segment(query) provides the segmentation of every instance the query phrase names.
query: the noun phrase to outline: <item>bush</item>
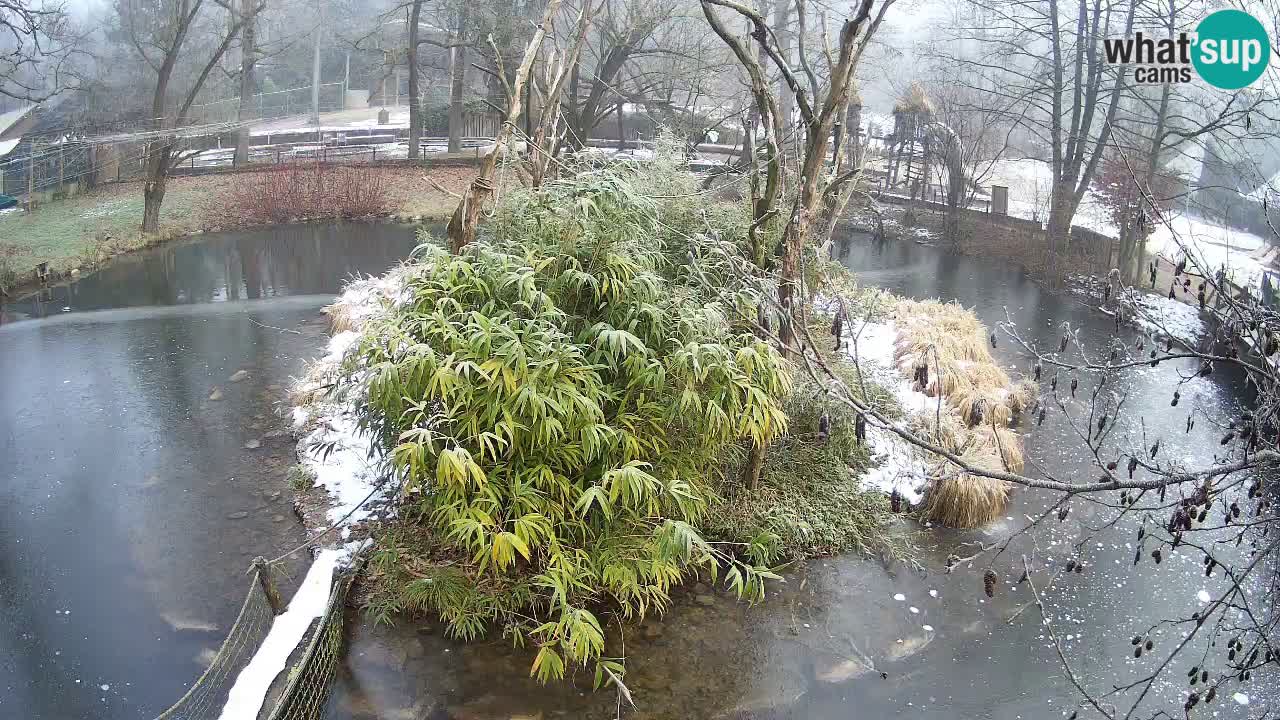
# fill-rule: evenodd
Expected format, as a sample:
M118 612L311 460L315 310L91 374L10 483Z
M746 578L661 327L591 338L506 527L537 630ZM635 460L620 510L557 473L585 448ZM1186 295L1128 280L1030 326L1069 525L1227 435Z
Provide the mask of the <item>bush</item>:
M238 219L245 224L270 224L302 219L330 219L377 216L387 214L391 208L387 177L376 168L315 163L290 163L267 170L240 175L223 201L224 206L221 212L225 217Z
M0 244L0 295L5 294L16 286L17 278L16 259L20 253L18 246L6 244Z
M642 177L626 171L592 173L536 191L509 195L490 225L490 237L455 257L427 244L406 274L405 303L367 326L348 368L367 380L362 422L388 446L407 493L400 526L384 538L372 564L376 583L371 605L382 616L405 610L438 612L453 636L474 639L494 624L515 641L538 646L532 672L542 681L563 676L566 665L595 663L597 683L622 675L621 663L606 656L600 609L631 619L668 606L670 589L694 573L723 574L726 587L751 600L762 598L767 539L725 546L709 541L698 530L727 481L723 472L746 443L768 444L787 427L782 403L791 385L786 363L739 318L755 317L756 298L731 284L708 288L698 278L717 269L712 259L690 268L689 255L714 257L714 241L678 229L679 216L658 209L636 186L671 180L661 167Z

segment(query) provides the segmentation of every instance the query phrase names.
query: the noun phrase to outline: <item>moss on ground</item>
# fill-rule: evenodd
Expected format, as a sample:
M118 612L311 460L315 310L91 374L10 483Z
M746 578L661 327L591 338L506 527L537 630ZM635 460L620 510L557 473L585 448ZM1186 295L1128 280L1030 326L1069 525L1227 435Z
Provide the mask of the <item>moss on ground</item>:
M794 559L853 550L899 555L906 551L902 539L888 527L891 517L890 501L881 490L864 488L861 478L873 465L867 444L857 440L855 430L856 412L832 398L814 383L801 377L783 407L789 419L788 433L770 446L761 479L755 489L740 488L720 501L710 512L708 534L721 540L746 544L771 534L776 558ZM817 348L824 361L856 397L889 417L898 418L902 412L891 392L869 378L860 378L853 363L824 346ZM858 289L844 276L828 287L841 293L851 314L874 319L883 299L877 291ZM815 342L823 346L830 333L831 316L818 313L808 330ZM824 438L818 430L823 414L829 418L829 432Z

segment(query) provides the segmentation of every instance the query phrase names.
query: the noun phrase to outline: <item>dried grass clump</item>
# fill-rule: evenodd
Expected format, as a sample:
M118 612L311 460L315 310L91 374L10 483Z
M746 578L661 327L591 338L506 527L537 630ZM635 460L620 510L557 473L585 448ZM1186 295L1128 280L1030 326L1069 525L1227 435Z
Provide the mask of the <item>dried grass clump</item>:
M987 426L977 432L980 446L990 449L1000 460L1001 465L998 469L1020 474L1025 469L1025 462L1021 440L1015 432L1007 428L996 426Z
M940 415L932 412L915 415L908 419L908 427L913 432L952 452L963 454L970 443L970 432L955 412L944 405Z
M1015 384L1009 396L1009 406L1016 413L1032 411L1039 399L1039 384L1031 378L1023 378Z
M924 517L949 527L966 528L977 527L992 522L1001 516L1011 494L1011 487L1006 482L964 474L950 473L936 479L931 487L925 500L923 511Z
M361 314L353 303L340 300L325 307L320 311L329 317L331 335L341 332L357 330L363 321Z
M912 82L906 94L898 99L894 107L894 113L920 113L931 114L934 109L923 88L918 82Z
M993 419L998 425L1007 426L1016 414L1029 408L1035 399L1028 401L1030 389L1015 386L1013 381L989 353L987 330L973 314L958 304L903 299L897 303L894 316L900 331L894 350L894 357L900 371L914 377L918 366L929 365L929 382L923 387L917 382L917 389L935 397L940 393L970 426L989 424Z
M973 314L957 304L928 301L899 300L894 310L899 332L893 353L900 372L919 379L918 367L928 364L928 383L915 382L916 388L934 397L942 396L946 404L939 418L937 413L923 413L911 420L913 430L963 459L971 467L988 471L1021 473L1025 466L1021 438L1008 427L1017 413L1030 410L1038 394L1036 383L1026 379L1015 383L990 354L988 331ZM922 509L924 517L947 526L968 528L983 525L1002 516L1014 486L1010 483L964 472L946 460L936 469Z
M307 407L326 400L338 375L337 368L334 363L322 359L308 364L305 374L293 383L288 392L289 403L293 407Z

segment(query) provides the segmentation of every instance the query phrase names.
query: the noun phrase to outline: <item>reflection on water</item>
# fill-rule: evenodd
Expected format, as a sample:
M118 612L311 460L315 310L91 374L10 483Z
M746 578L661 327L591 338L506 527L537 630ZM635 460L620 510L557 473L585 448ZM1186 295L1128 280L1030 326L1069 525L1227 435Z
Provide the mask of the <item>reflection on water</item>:
M360 223L328 225L283 226L246 232L213 234L168 244L155 249L122 256L98 272L73 283L56 286L0 308L0 323L31 317L42 317L63 312L112 308L190 304L262 299L283 295L335 294L344 279L354 274L380 271L405 258L414 245L413 232L407 227Z
M1222 577L1204 578L1198 556L1175 552L1158 569L1148 562L1131 571L1136 520L1095 532L1110 510L1077 500L1067 520L1020 537L996 563L1002 581L995 599L983 596L981 569L944 570L947 554L972 555L978 542L1001 540L1049 504L1046 495L1018 492L1004 519L980 531L924 530L921 571L854 555L817 560L793 570L761 606L750 607L697 587L678 600L665 618L625 630L630 683L638 707L622 714L637 718L989 718L1000 720L1067 717L1081 699L1067 680L1026 585L1017 585L1022 558L1056 567L1072 559L1084 561L1088 570L1042 590L1065 652L1086 683L1103 690L1151 671L1158 652L1134 661L1128 639L1158 618L1189 616L1199 590L1222 591ZM352 622L350 650L328 707L328 719L416 718L613 717L618 705L613 692L591 692L591 672L581 671L569 682L542 688L527 677L532 652L510 648L499 639L468 645L442 638L437 624L427 621L388 628ZM1060 322L1069 321L1091 345L1108 341L1115 332L1113 322L1070 299L1048 293L1013 269L907 242L874 243L866 236L852 234L840 257L864 282L908 296L960 301L990 325L1010 317L1035 342L1056 347ZM1186 365L1163 363L1129 377L1127 409L1104 456L1159 436L1169 457L1201 465L1212 462L1217 438L1208 428L1184 434L1185 410L1197 406L1208 415L1225 416L1237 410L1243 380L1224 371L1186 385L1179 411L1170 412L1169 384ZM1026 434L1029 473L1045 467L1064 480L1091 476L1090 460L1061 414L1051 414L1044 425ZM1255 677L1250 708L1221 702L1212 709L1220 718L1241 718L1263 706L1261 683ZM1159 685L1153 697L1157 707L1176 711L1184 688L1174 672L1174 685ZM995 353L1014 370L1026 365L1004 342ZM1173 648L1179 630L1155 632L1157 651ZM1125 328L1119 335L1131 343L1135 335ZM1081 378L1082 387L1092 389L1095 379Z
M19 313L37 316L65 305L98 312L73 312L0 326L0 592L0 718L43 720L136 720L153 717L179 697L200 673L235 617L247 586L245 570L253 555L275 556L306 537L291 511L285 476L295 457L295 441L276 416L289 378L324 347L328 326L318 313L347 274L382 272L408 253L412 235L404 228L355 225L219 235L135 255L69 287L54 288L55 302L18 304ZM287 591L305 568L294 564L282 580ZM197 304L240 296L264 299ZM248 377L231 381L243 369Z

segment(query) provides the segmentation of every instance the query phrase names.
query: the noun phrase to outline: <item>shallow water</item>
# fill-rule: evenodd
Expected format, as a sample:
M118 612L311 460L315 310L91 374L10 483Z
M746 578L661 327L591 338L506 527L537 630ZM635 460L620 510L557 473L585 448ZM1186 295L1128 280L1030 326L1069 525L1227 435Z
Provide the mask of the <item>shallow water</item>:
M295 443L276 414L289 378L324 347L328 327L318 312L351 273L380 273L408 254L414 244L410 230L392 226L342 225L331 227L286 227L254 232L212 235L129 256L94 275L0 309L8 323L0 327L0 586L0 717L109 720L153 717L183 694L234 619L247 588L246 568L253 555L273 556L306 538L291 510L285 475L295 456ZM287 591L305 569L295 562L282 580ZM230 381L242 369L248 379Z
M1054 629L1073 669L1095 693L1150 671L1183 631L1169 628L1152 633L1158 647L1143 660L1133 660L1129 638L1160 618L1185 617L1200 604L1196 593L1222 591L1222 577L1204 578L1198 555L1172 552L1158 569L1148 561L1131 572L1136 520L1129 518L1113 529L1094 530L1109 513L1088 502L1075 501L1069 518L1022 536L995 562L1001 585L993 600L982 595L982 566L945 571L947 554L972 555L977 543L1001 540L1047 506L1046 496L1021 491L1002 520L980 531L923 530L919 569L856 555L814 560L787 573L762 606L750 607L704 587L690 589L664 618L625 630L628 679L637 707L621 713L636 718L808 718L899 717L1020 719L1066 717L1082 700L1068 680L1027 586L1015 584L1023 558L1056 569L1072 558L1086 562L1085 575L1064 575L1052 588L1038 575ZM614 692L591 692L591 673L582 670L572 681L542 688L527 677L532 652L513 649L499 640L467 645L442 638L439 628L371 626L352 616L349 651L325 715L331 720L553 717L609 718L619 711ZM1111 319L1068 297L1049 294L1016 271L908 242L877 243L855 234L840 257L865 283L917 298L937 297L971 306L988 325L1011 317L1028 339L1056 348L1060 322L1069 321L1089 344L1106 343L1116 331ZM1212 461L1218 438L1207 417L1227 417L1238 408L1243 379L1222 371L1184 386L1179 410L1169 408L1170 382L1189 367L1170 362L1134 373L1126 384L1129 396L1107 454L1163 437L1163 454L1200 465ZM1030 473L1041 467L1064 479L1096 474L1060 412L1025 438ZM1258 716L1271 700L1257 676L1251 686L1233 687L1209 710L1224 718ZM1151 707L1177 711L1187 690L1173 669L1173 685L1158 684ZM1028 370L1008 341L995 350L1002 362ZM1204 412L1195 432L1183 433L1188 408ZM1229 700L1237 689L1252 696L1247 708ZM1131 344L1137 333L1124 327L1118 337ZM1092 391L1094 380L1082 377L1082 387Z

